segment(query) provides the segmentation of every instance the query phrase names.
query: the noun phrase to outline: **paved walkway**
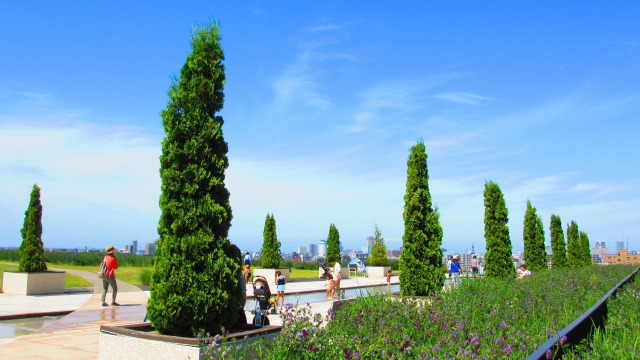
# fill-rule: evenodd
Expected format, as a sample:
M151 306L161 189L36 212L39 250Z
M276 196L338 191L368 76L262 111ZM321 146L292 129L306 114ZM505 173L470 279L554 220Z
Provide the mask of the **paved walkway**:
M25 296L0 293L0 319L31 314L73 312L51 323L33 334L4 339L0 339L0 359L98 359L100 325L121 325L139 323L145 318L148 293L133 285L118 280L118 302L122 306L116 307L102 307L100 301L102 282L94 273L72 270L64 270L69 273L86 279L93 283L93 293L83 293L73 292L57 295ZM287 283L287 294L323 291L324 282L316 280L307 281L295 279ZM385 278L358 278L342 279L342 289L367 286L386 284ZM331 300L311 303L313 313L325 314L331 306ZM278 314L268 315L272 325L281 325L281 320ZM248 285L248 302L252 301L253 289ZM398 284L398 276L393 276L391 284ZM251 319L252 315L247 311L247 318ZM106 296L110 299L110 293Z

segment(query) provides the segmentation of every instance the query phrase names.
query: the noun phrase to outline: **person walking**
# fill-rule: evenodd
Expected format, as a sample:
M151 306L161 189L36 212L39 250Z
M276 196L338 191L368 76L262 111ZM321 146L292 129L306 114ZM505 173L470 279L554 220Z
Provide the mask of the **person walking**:
M111 306L120 306L116 301L117 291L117 284L116 280L115 271L118 267L117 258L116 260L115 253L116 249L112 246L108 246L106 249L106 253L103 260L106 264L107 270L107 276L102 278L103 284L103 289L101 297L102 305L104 307L109 305L105 302L106 296L109 286L111 286L112 290L112 299Z
M472 274L474 278L478 275L479 271L479 262L476 255L473 255L473 257L471 261L471 264Z
M452 259L449 272L450 274L451 284L454 285L458 284L460 281L460 275L462 271L461 265L460 264L458 255L454 255Z
M341 266L339 262L335 259L331 258L333 259L330 259L330 263L332 264L333 268L331 272L332 276L334 280L334 288L339 295L340 288L341 274Z
M247 253L246 251L244 258L244 264L246 265L250 265L251 263L251 256L248 251Z
M387 272L386 279L388 286L388 290L390 293L390 284L392 271L390 268Z
M279 298L281 298L280 310L281 312L284 304L284 296L286 281L286 276L282 275L280 271L276 271L275 276L276 274L276 291L277 289L276 299L275 303L277 308Z

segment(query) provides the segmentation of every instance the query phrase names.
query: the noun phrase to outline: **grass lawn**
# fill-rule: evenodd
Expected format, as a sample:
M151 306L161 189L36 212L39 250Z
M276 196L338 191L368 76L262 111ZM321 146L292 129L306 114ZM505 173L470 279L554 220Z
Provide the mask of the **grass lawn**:
M116 271L116 278L125 282L135 285L142 285L140 278L141 272L145 270L153 271L153 267L150 266L146 267L136 267L120 266ZM91 266L80 266L63 264L47 265L49 266L64 269L69 269L90 272L96 274L99 268L99 265Z
M92 285L91 283L84 279L70 274L66 274L65 279L65 288L80 287L91 287ZM0 273L3 273L5 271L18 271L18 263L10 263L2 262L0 265ZM2 277L0 274L0 290L2 286ZM48 267L51 267L51 264L47 264Z

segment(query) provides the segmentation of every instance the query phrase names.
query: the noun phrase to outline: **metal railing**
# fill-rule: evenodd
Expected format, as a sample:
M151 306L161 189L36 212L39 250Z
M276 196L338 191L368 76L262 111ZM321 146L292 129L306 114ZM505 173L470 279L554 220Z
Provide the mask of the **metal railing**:
M607 302L610 298L615 296L618 290L628 283L632 281L640 268L635 268L637 269L620 282L606 294L593 306L581 315L575 320L552 337L527 357L527 360L561 359L565 351L569 351L583 340L589 338L597 327L603 330L608 312Z

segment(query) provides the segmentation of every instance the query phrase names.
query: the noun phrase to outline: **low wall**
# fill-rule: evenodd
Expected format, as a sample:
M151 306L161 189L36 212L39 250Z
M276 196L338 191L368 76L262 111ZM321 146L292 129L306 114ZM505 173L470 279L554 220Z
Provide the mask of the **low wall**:
M270 268L253 268L253 274L254 280L256 276L261 276L265 277L265 278L272 289L272 292L275 293L275 271L279 271L283 274L288 281L291 273L289 268L276 268L278 269Z
M149 323L143 323L121 326L107 326L103 325L100 327L99 360L126 359L156 360L161 359L206 359L207 355L197 339L156 334ZM250 325L245 325L246 330L233 332L229 335L228 339L235 338L238 346L243 346L259 339L273 340L280 330L281 326L265 326L257 329Z
M387 272L392 268L390 267L371 266L367 266L367 272L369 277L381 278L385 278L387 276Z
M66 273L62 271L28 272L6 271L3 274L3 284L2 289L4 293L12 294L29 295L58 294L64 293L65 287L65 279Z

